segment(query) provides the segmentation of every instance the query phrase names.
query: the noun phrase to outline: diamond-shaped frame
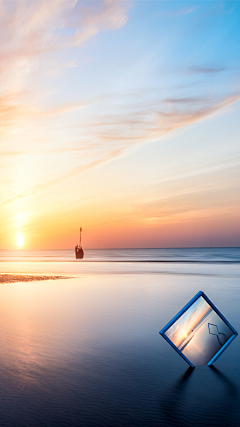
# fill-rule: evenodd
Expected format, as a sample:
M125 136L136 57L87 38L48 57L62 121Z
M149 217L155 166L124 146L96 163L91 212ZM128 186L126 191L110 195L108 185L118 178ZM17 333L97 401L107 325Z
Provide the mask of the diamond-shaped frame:
M190 361L174 344L167 336L165 333L194 303L198 298L203 297L210 306L218 315L223 321L229 327L233 334L220 349L212 358L207 364L209 366L213 364L220 356L237 336L238 334L237 332L226 319L222 314L210 300L203 291L199 291L179 312L159 333L174 349L191 367L195 367Z

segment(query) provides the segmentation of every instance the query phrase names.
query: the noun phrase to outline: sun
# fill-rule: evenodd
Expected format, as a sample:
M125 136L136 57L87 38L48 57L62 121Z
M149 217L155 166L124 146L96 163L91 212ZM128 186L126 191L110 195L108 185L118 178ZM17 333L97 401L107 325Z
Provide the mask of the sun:
M24 235L22 234L18 234L16 238L17 245L20 247L22 247L22 246L24 242Z

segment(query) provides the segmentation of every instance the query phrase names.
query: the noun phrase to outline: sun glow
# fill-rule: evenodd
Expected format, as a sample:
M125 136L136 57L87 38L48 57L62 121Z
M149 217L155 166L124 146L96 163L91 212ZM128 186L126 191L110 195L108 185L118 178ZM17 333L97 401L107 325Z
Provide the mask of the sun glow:
M22 247L22 246L24 242L24 238L23 234L18 234L16 238L17 245L20 247Z

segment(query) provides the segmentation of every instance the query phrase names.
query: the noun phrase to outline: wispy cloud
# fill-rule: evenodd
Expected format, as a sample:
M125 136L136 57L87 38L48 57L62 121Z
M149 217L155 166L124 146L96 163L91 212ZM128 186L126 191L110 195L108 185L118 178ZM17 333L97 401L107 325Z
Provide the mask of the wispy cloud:
M179 8L174 10L162 11L160 15L161 17L166 18L178 18L182 16L188 15L198 10L199 7L196 4L195 6L191 6L183 8Z
M130 104L125 107L127 114L111 114L99 117L97 122L91 122L86 130L91 132L91 137L100 144L106 144L106 147L128 148L138 144L146 143L161 140L169 133L208 118L224 109L240 99L240 94L236 95L230 95L219 99L207 98L193 98L189 97L185 98L165 99L154 102L154 105L146 103L144 107L142 103L140 109L138 105L136 110L131 110Z
M104 155L100 158L94 161L89 162L83 165L77 167L71 170L67 173L62 176L48 181L40 184L30 186L26 191L20 192L14 196L0 202L0 206L5 206L22 199L25 199L31 197L36 197L38 194L50 189L52 187L61 184L61 182L79 173L95 167L103 163L105 163L120 155L120 150L115 150Z
M14 1L0 0L0 38L2 42L0 48L0 75L1 79L0 88L0 132L12 123L15 123L17 118L27 114L35 108L22 98L26 91L27 82L29 75L39 69L39 62L44 59L41 63L42 73L60 75L64 69L76 67L76 60L55 64L49 54L80 46L89 39L102 31L118 29L125 25L128 18L127 13L130 5L130 1L121 1L105 0L93 2L72 0L49 1L45 0L38 1L30 0ZM39 89L35 87L33 91L37 93Z
M22 67L25 61L30 58L57 49L68 48L75 45L80 45L101 31L120 28L125 25L128 19L127 13L130 3L129 1L121 1L107 0L91 2L86 1L68 0L50 1L44 0L38 1L30 0L14 1L0 0L0 30L1 40L5 40L1 47L0 53L1 67L1 72L5 71L6 67L11 68L17 65Z
M223 72L228 70L228 68L227 67L219 66L202 66L204 67L197 66L193 66L195 67L191 67L189 70L190 73L201 74L214 74Z
M236 96L231 96L215 101L203 98L199 100L193 99L192 101L184 99L166 100L159 101L161 108L157 109L155 106L151 109L149 105L145 105L145 109L126 115L111 115L102 117L102 121L89 123L85 130L88 139L85 141L80 138L74 145L66 147L60 147L56 149L45 149L45 153L54 153L56 154L76 152L82 153L84 151L89 152L85 159L85 163L71 169L59 177L47 181L47 182L35 185L22 193L3 201L3 205L11 203L16 200L34 196L59 184L65 180L75 175L95 167L113 160L124 154L125 150L130 148L139 146L141 144L156 141L162 141L170 133L210 117L220 112L224 109L240 99L240 95ZM24 154L24 152L20 152L17 154ZM7 151L7 155L11 154ZM95 160L91 159L95 156Z

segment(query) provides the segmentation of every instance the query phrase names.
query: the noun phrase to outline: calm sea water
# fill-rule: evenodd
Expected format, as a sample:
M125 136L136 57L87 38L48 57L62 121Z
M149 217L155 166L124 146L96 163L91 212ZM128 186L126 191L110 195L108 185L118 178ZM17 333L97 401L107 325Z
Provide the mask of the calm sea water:
M236 248L193 249L85 251L85 261L75 261L73 251L15 252L0 251L0 273L59 273L74 277L66 280L5 284L0 287L0 426L97 426L101 427L156 426L240 426L240 340L238 336L217 361L213 368L205 366L189 370L188 366L157 332L200 290L204 291L235 328L240 332L240 250Z
M132 261L167 262L240 262L240 248L233 247L235 248L185 248L181 249L177 248L159 249L104 249L100 250L88 249L84 250L84 261L107 262L115 261L116 262L123 261L130 262ZM73 250L42 250L37 251L17 250L5 251L7 250L0 250L0 261L29 261L48 262L52 261L57 262L69 262L71 261L80 262L75 259L74 247Z

